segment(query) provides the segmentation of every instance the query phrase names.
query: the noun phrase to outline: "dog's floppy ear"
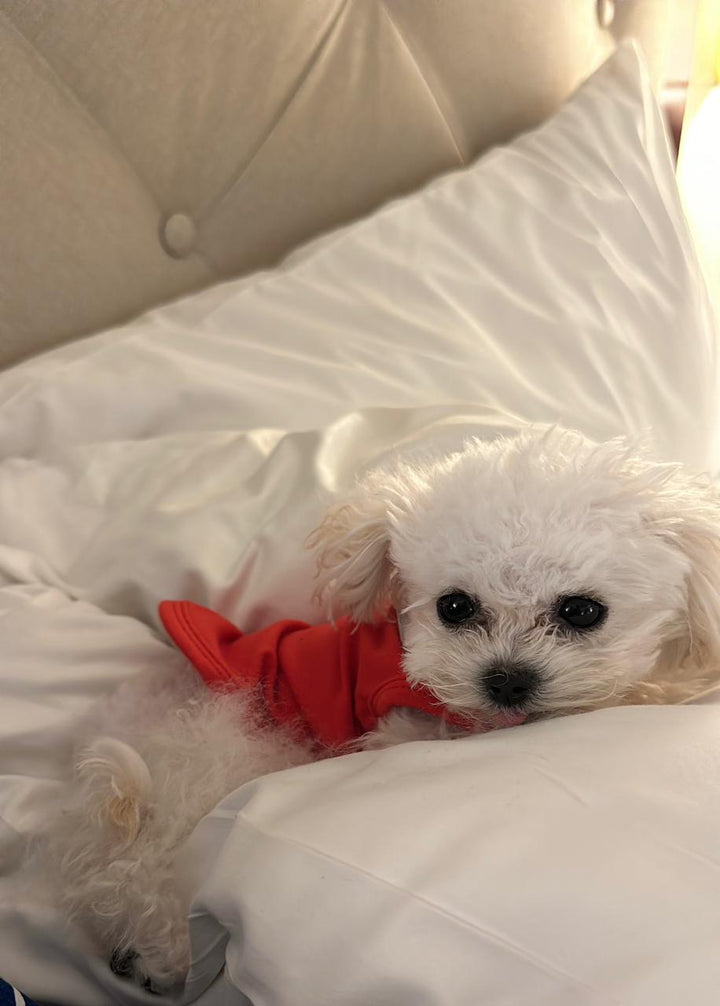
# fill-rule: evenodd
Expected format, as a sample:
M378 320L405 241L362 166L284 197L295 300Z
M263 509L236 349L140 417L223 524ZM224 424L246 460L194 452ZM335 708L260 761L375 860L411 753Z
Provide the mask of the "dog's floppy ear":
M665 648L653 677L665 682L661 685L667 693L665 701L674 701L720 682L720 491L711 480L688 479L680 475L669 480L659 493L656 505L651 508L650 522L656 531L682 553L688 564L685 622L682 634Z
M687 613L689 656L694 663L716 673L720 672L720 508L716 503L704 512L692 514L681 519L674 529L674 542L689 561Z
M331 608L351 615L357 621L367 621L390 604L394 568L389 558L389 524L388 507L376 481L371 479L359 485L352 493L330 508L319 526L308 538L307 545L317 551L317 596L329 601Z
M620 497L639 507L646 527L680 554L685 566L686 598L681 621L663 647L652 680L661 684L657 697L653 697L653 684L643 701L676 701L720 680L720 485L708 475L692 475L679 464L658 463L649 459L645 451L620 437L599 446L590 455L590 464L596 466L599 474L612 472L622 486Z

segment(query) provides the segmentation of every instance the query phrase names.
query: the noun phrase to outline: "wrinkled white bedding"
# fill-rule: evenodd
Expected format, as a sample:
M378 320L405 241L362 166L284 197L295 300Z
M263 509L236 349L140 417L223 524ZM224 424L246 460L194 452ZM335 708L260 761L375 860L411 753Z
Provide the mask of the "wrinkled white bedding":
M625 48L545 127L427 190L304 250L277 272L218 287L0 375L0 848L10 864L61 781L74 718L128 675L179 659L160 635L155 606L164 597L187 597L221 611L250 631L279 617L323 618L311 601L312 560L301 546L327 500L384 451L419 440L453 444L466 435L494 436L524 421L559 421L600 439L650 429L657 456L715 469L718 463L716 331L680 212L659 118L634 51ZM614 711L508 731L503 736L343 759L246 786L203 823L188 849L186 882L198 890L194 922L197 955L187 996L210 1006L251 1001L257 1006L500 1004L709 1004L720 983L720 959L708 942L720 924L717 848L720 711L713 705L679 709ZM0 973L40 999L77 1006L148 1001L76 948L53 920L17 902L0 914ZM228 972L214 982L229 933Z

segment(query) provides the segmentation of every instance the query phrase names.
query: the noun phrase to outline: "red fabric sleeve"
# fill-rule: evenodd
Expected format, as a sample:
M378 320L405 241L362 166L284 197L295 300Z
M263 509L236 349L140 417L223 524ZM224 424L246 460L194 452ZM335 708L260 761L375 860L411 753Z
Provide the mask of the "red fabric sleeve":
M327 748L337 748L375 728L380 718L395 707L408 707L457 722L427 688L409 686L402 670L402 648L396 623L389 618L358 626L345 617L336 623L311 626L299 621L282 620L260 631L245 635L221 615L188 601L162 601L158 611L169 636L189 659L209 686L221 690L257 689L271 723L299 728Z
M159 607L160 617L169 636L194 665L209 687L221 690L258 689L262 696L267 714L277 725L297 726L325 746L336 747L364 732L364 726L357 721L354 708L355 674L351 663L341 651L340 640L347 635L332 625L310 626L305 622L286 620L277 622L260 631L244 634L221 615L188 601L163 601Z

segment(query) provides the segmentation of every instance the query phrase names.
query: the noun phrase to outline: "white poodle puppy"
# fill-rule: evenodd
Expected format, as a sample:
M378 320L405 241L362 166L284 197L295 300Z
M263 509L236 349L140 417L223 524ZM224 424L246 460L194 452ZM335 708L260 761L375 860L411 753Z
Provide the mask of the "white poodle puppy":
M594 446L578 434L552 429L489 442L471 441L460 451L439 458L401 463L366 475L350 496L333 507L311 539L319 557L320 590L338 609L363 622L393 607L398 614L405 675L411 684L425 687L450 710L474 718L482 728L622 703L684 701L714 684L720 667L720 503L711 482L638 457L620 440ZM218 694L209 690L192 668L179 665L174 674L131 680L86 725L75 763L75 779L63 813L47 835L42 855L64 911L81 922L115 971L133 977L152 991L181 982L189 963L188 896L173 872L177 853L199 819L232 790L253 777L313 759L318 752L286 731L260 729L248 693ZM375 747L453 732L441 719L396 708L358 746Z

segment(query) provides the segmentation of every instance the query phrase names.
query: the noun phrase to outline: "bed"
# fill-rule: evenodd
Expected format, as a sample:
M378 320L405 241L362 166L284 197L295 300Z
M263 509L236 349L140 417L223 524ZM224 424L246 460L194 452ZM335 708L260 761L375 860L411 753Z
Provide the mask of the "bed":
M452 447L468 436L494 437L527 422L560 422L598 438L645 434L657 458L717 472L719 461L717 325L679 203L662 118L652 91L662 80L668 9L660 0L516 2L226 2L6 0L0 7L2 183L0 206L0 441L0 975L43 1004L81 1006L148 1001L88 951L78 931L15 887L16 865L50 801L60 800L75 719L124 679L178 661L157 620L157 601L182 596L216 609L250 631L285 616L321 621L304 540L327 503L386 452L427 440ZM232 794L198 826L185 850L181 881L192 894L193 967L178 1002L237 1006L441 1006L661 1006L714 1003L719 985L720 700L713 692L688 706L610 709L468 739L352 755L260 779Z

